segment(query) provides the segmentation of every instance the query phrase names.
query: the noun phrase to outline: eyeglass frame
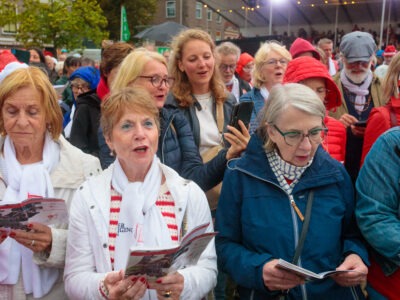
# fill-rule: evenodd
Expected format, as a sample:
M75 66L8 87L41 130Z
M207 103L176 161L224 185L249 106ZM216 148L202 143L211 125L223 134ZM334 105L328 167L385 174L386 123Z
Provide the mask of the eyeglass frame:
M323 141L323 137L321 137L321 141L319 142L315 142L310 136L311 132L317 130L318 130L321 135L321 131L322 132L325 134L327 134L328 130L328 128L324 127L320 128L316 128L309 130L307 134L302 133L304 132L298 131L290 131L284 132L278 128L275 124L272 124L272 125L280 134L284 139L284 140L287 145L292 147L296 147L302 143L305 137L307 137L310 143L313 143L317 145L321 144ZM289 134L293 133L292 134L294 133L302 135L302 136L298 143L293 145L287 142L286 137Z
M277 66L278 64L278 62L283 66L287 65L289 62L290 61L284 58L280 58L282 59L270 59L264 62L264 65L273 66Z
M226 71L229 69L229 70L234 71L236 70L237 64L231 65L224 64L220 64L218 67L223 70Z
M140 78L150 79L151 84L156 88L160 88L162 86L163 82L168 89L171 85L172 86L175 80L175 78L171 77L164 77L157 75L150 76L142 75L137 77ZM160 80L159 84L158 85L154 82L157 81Z
M71 83L70 85L71 89L76 89L77 91L81 90L79 91L85 92L85 90L86 88L88 92L90 90L90 86L86 84L78 85L78 86L75 84Z

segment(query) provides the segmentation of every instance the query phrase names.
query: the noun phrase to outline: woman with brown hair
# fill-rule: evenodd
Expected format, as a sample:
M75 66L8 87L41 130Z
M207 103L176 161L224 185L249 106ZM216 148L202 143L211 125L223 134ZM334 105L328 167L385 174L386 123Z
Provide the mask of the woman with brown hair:
M228 125L235 100L233 95L226 92L224 85L216 68L215 59L215 45L209 34L201 30L191 29L178 34L172 44L172 57L170 57L170 76L175 79L167 103L174 105L183 111L191 126L196 144L204 160L208 160L218 155L224 155L228 160L239 156L246 148L249 138L248 130L241 121L241 131ZM222 140L229 142L231 146L226 145ZM228 151L219 151L228 146Z

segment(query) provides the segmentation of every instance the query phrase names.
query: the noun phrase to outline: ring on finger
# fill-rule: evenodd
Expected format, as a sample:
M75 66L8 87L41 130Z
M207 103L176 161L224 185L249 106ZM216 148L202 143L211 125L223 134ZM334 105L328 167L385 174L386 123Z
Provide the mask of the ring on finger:
M33 247L35 245L35 241L34 238L31 242L30 246Z
M164 298L170 298L172 294L172 291L165 291L163 295Z

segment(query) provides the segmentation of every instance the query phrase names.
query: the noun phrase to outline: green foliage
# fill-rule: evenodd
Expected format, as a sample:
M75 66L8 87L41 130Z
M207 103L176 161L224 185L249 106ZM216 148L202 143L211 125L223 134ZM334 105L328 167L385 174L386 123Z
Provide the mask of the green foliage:
M157 5L159 1L155 0L132 0L128 1L114 0L98 0L100 5L103 10L108 22L107 30L110 32L110 39L116 40L120 40L120 10L122 4L126 7L127 17L129 27L131 34L131 40L135 34L142 30L137 30L137 26L141 26L150 24L153 19L157 9Z
M65 47L69 49L82 48L82 43L85 38L92 40L96 44L100 44L102 40L108 37L108 32L104 31L107 25L107 20L96 0L50 0L46 1L34 0L0 0L0 27L10 23L18 24L16 39L22 43L25 47L34 46L42 46L45 44L53 44L55 48ZM18 14L15 13L15 7L18 7Z

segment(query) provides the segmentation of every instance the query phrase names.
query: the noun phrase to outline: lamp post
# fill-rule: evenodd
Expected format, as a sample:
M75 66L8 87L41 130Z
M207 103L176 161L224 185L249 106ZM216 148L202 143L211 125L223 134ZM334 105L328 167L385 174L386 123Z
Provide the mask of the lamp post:
M273 0L270 0L270 9L269 24L269 35L272 35L272 16Z

